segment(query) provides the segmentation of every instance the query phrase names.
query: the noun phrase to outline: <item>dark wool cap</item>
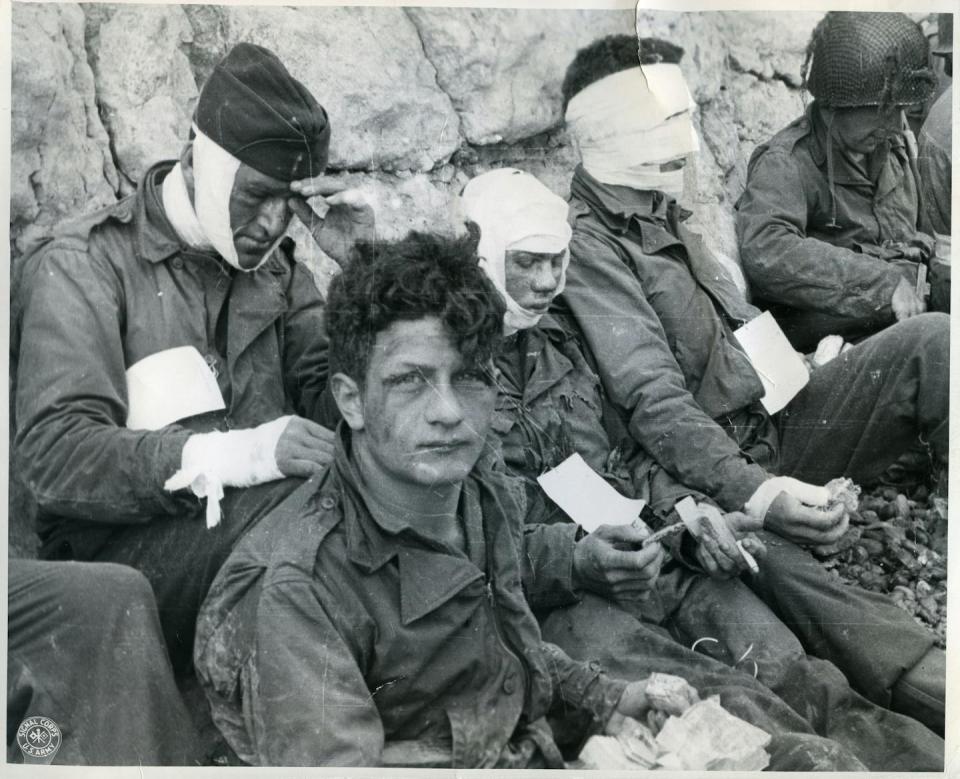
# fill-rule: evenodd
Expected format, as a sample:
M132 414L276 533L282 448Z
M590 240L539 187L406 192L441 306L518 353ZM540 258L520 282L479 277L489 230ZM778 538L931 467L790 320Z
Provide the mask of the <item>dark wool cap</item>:
M247 43L239 43L217 64L201 92L195 114L195 124L200 131L241 161L261 173L283 181L290 181L320 175L326 167L330 135L328 115L302 83L293 78L275 54L262 47Z

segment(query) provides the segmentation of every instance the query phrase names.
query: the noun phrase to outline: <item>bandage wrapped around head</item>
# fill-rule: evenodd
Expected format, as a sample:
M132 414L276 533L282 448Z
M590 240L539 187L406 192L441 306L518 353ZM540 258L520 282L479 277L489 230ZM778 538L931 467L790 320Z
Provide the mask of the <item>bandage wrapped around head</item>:
M607 184L627 186L640 190L660 190L676 198L683 192L683 169L662 171L660 165L698 151L699 144L692 122L692 112L696 106L678 64L655 63L619 71L594 82L575 95L568 104L564 119L579 148L584 168L595 178Z
M325 111L303 84L296 80L273 53L262 47L242 42L234 47L216 66L205 84L198 100L192 129L193 139L192 161L194 185L194 215L184 208L180 168L175 170L172 180L177 186L165 187L164 204L178 233L197 248L213 248L233 267L240 269L230 217L230 200L237 172L243 163L262 174L286 182L320 175L326 166L330 136L330 125Z
M564 251L561 273L555 296L563 290L569 258L568 247L572 233L567 217L568 207L565 201L553 193L533 176L517 169L505 168L488 172L474 178L466 186L461 197L465 217L480 228L478 251L481 267L504 298L507 308L504 319L505 334L535 326L543 315L523 308L506 292L506 253L511 250L554 255Z

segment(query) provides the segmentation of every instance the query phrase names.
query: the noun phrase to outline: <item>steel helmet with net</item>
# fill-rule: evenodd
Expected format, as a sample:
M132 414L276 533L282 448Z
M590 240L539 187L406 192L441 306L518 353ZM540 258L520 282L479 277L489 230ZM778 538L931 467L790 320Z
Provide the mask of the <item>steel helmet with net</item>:
M807 48L803 69L804 85L821 105L834 108L877 106L884 109L921 103L929 98L935 88L936 78L929 63L929 44L918 25L903 13L867 12L830 12L817 24Z

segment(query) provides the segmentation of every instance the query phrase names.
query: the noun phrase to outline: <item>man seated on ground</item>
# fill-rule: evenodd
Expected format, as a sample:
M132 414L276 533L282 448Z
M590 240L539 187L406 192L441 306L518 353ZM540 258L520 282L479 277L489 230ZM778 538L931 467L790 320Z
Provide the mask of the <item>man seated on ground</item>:
M249 532L222 568L199 616L195 662L218 725L241 759L256 764L493 767L563 767L547 716L568 728L574 747L591 728L603 728L615 713L637 716L651 708L661 716L683 710L697 695L684 680L671 676L620 681L544 642L522 591L524 492L513 478L491 469L485 445L496 400L492 359L501 339L503 303L478 268L474 240L436 238L415 233L401 242L368 246L332 283L328 304L332 389L345 421L339 426L334 463ZM863 769L861 764L838 745L804 732L802 720L797 733L778 734L770 748L775 766Z
M314 232L322 248L341 258L356 232L369 237L373 212L352 194L318 176L325 168L330 132L326 112L269 50L240 43L214 69L199 97L192 134L178 161L159 162L148 170L136 194L101 211L62 226L22 261L13 325L13 352L19 351L16 393L16 451L26 482L37 503L42 558L125 563L144 572L154 589L173 665L180 670L189 664L196 612L217 569L244 528L285 497L295 484L282 477L307 476L325 466L332 455L332 432L318 425L327 375L326 343L322 335L322 300L309 272L293 260L291 240L281 240L293 213L310 223L312 211L302 198L317 194L331 195L325 223Z
M840 671L829 662L806 656L797 638L736 575L747 567L735 541L760 521L735 512L724 517L729 526L698 544L689 536L678 536L664 565L660 544L640 548L648 530L629 526L602 526L570 549L572 559L566 565L583 600L579 605L537 611L544 635L573 656L593 659L629 678L638 678L646 667L667 670L671 659L683 653L682 675L698 689L709 683L700 673L717 673L712 662L679 646L662 658L649 630L610 603L637 614L649 625L663 625L686 647L709 635L713 652L742 668L751 669L822 735L843 744L871 770L941 770L944 742L915 720L881 709L853 692ZM584 351L579 331L567 312L550 305L564 288L570 235L566 203L530 175L510 168L491 171L469 181L462 195L464 215L481 229L478 250L481 267L505 300L504 346L496 360L498 399L493 423L509 473L522 479L527 491L528 522L565 522L565 515L545 496L536 479L576 452L622 494L643 499L661 515L669 514L677 500L687 495L708 500L675 482L628 437L611 431L626 433ZM757 706L774 719L781 704L770 694ZM728 675L731 688L742 695L742 673ZM772 733L778 723L753 720L748 713L744 718ZM561 549L553 548L551 563L560 568ZM622 650L625 640L636 644L633 654ZM528 601L537 609L531 594L539 588L527 586Z
M768 559L750 585L800 639L808 653L831 661L844 672L854 688L874 702L914 716L942 733L945 657L929 634L887 598L832 582L817 561L799 546L831 545L846 532L843 510L821 511L828 497L823 485L842 474L867 485L921 437L941 459L947 456L949 317L928 313L899 323L852 348L813 372L806 387L775 417L758 402L765 393L760 377L735 342L734 330L758 315L696 235L685 228L679 203L684 158L698 147L690 116L694 104L677 65L683 51L667 42L642 38L638 67L636 38L614 35L579 51L564 80L567 126L583 154L571 184L571 258L561 299L570 309L610 401L628 421L630 435L676 481L711 498L724 511L744 511L763 520Z
M7 686L7 762L70 765L196 765L203 757L194 727L177 689L163 641L153 593L143 575L127 566L14 559L9 560ZM52 720L57 729L46 727L43 720Z
M916 143L902 109L925 103L937 83L928 61L929 45L919 26L902 13L830 12L815 27L804 62L804 83L814 98L803 115L752 153L746 187L737 204L737 230L744 271L758 299L768 302L794 347L809 352L826 335L839 334L851 341L925 311L925 298L917 293L918 267L933 254L933 238L918 229L922 214Z

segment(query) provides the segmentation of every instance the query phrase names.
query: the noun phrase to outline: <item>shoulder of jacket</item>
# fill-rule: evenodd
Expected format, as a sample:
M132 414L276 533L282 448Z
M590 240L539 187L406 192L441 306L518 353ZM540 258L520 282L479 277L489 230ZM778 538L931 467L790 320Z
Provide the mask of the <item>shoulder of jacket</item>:
M811 134L810 120L804 114L776 134L767 142L757 146L751 156L751 163L762 156L769 154L780 154L792 156L798 144Z
M134 219L136 195L134 194L112 204L90 213L68 219L55 226L49 233L37 239L27 246L24 253L24 259L43 253L52 249L83 252L87 251L92 233L101 226L111 224L123 225L131 223Z

